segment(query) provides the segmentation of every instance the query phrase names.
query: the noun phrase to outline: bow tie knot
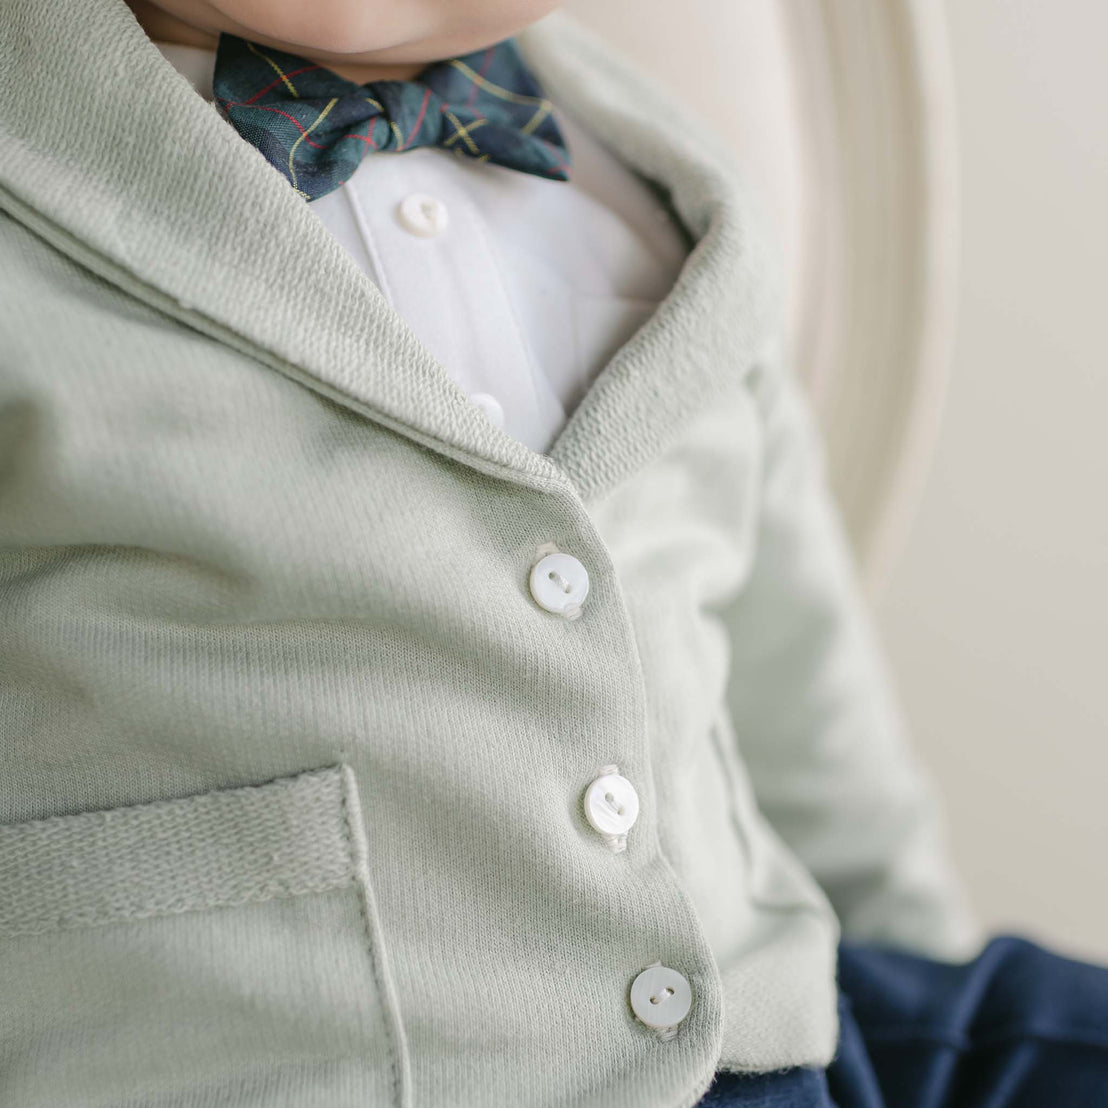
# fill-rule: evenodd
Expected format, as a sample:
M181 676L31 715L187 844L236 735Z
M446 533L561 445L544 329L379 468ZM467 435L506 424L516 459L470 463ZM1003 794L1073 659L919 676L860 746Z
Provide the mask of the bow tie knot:
M429 64L412 81L382 80L359 84L309 60L222 33L219 40L213 76L213 94L220 113L286 177L297 192L310 202L346 182L368 152L402 152L421 146L439 146L465 156L557 180L569 180L570 156L551 107L511 38L467 55Z

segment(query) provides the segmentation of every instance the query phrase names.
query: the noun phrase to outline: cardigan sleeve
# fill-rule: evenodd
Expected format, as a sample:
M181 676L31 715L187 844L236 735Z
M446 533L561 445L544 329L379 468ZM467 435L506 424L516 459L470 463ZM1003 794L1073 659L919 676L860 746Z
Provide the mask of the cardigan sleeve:
M746 585L723 611L732 648L727 695L736 738L761 811L824 890L839 918L843 939L878 942L952 961L972 955L982 938L947 854L944 826L932 780L911 749L902 712L861 589L849 544L827 481L824 447L806 393L775 347L754 371L751 382L762 417L763 437L755 552Z

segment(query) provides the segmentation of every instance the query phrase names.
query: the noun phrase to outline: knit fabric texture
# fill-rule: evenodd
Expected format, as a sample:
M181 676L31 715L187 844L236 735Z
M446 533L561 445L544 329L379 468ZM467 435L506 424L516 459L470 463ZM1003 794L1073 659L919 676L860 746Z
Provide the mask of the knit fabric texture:
M0 1101L24 1107L285 1108L691 1108L721 1068L750 1071L827 1063L837 1046L835 962L839 933L943 955L963 954L976 936L948 862L930 785L914 757L829 493L814 416L782 350L779 272L762 213L712 130L596 35L560 11L520 33L517 45L554 104L584 121L669 204L696 243L672 291L596 377L547 453L538 454L493 425L459 388L287 181L167 63L122 0L7 0L0 33L0 587L0 822L19 861L0 886ZM666 1042L634 1015L631 982L656 961L688 980L693 1004ZM619 854L589 825L582 799L602 768L613 765L636 789L640 811ZM528 588L531 565L548 543L579 560L590 590L573 621L539 607Z
M380 80L359 84L307 59L223 33L219 37L213 76L214 102L244 139L255 146L308 202L334 190L349 178L369 151L399 152L436 144L464 156L555 179L568 181L571 157L553 115L551 106L511 38L463 56L433 63L411 80Z

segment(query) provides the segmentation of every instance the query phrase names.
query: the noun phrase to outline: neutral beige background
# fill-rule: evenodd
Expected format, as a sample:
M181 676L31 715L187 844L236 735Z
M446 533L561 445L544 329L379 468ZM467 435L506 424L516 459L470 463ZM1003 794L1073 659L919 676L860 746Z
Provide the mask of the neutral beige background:
M996 926L1020 927L1082 955L1108 960L1108 479L1108 211L1108 68L1104 64L1108 6L1093 0L950 0L947 9L958 90L962 179L962 271L959 325L943 426L920 510L881 607L883 627L918 740L945 788L957 851L981 909Z
M878 618L919 748L945 796L955 853L981 915L991 928L1020 931L1074 955L1108 961L1108 704L1105 697L1108 626L1108 219L1108 68L1103 63L1108 7L1093 0L947 0L959 120L962 246L958 325L942 426L915 521L881 596ZM786 254L795 249L790 172L797 169L788 134L789 90L774 86L773 0L569 0L568 10L616 42L717 125L752 169L779 183L767 199L776 212ZM732 109L746 74L758 69L757 94Z

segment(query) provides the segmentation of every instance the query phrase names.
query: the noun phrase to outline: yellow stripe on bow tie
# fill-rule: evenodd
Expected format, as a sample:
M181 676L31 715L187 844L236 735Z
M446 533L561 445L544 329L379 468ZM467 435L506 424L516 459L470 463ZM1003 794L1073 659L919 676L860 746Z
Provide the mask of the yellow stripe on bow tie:
M299 145L307 136L324 118L338 101L338 98L333 98L320 113L310 127L303 131L291 148L289 154L289 170L290 180L294 188L299 192L293 161L296 150Z
M533 103L540 104L546 102L544 98L513 92L491 82L458 59L451 59L450 64L463 73L483 89L501 98L523 103Z
M542 105L532 118L521 129L521 133L525 134L529 134L549 112L552 106L549 101L544 101Z
M469 136L470 132L489 121L485 119L479 119L472 122L467 126L462 124L450 110L446 109L445 113L454 125L456 129L455 133L446 140L443 145L449 147L460 137L464 139L467 145L475 156L480 150Z
M246 44L252 53L266 61L277 73L288 89L294 97L299 98L299 94L281 68L267 55L258 50L252 42L247 42Z

